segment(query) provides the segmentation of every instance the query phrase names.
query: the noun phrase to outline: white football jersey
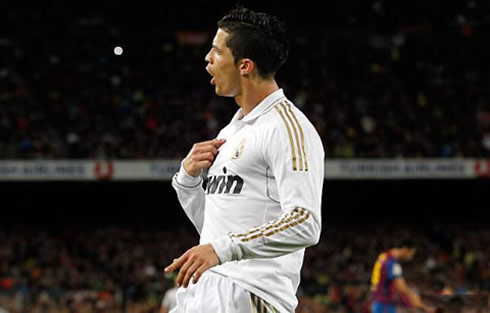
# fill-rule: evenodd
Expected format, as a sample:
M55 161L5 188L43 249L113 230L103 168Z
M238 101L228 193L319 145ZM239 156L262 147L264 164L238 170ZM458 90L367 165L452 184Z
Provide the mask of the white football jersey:
M232 279L235 283L268 302L282 313L293 312L297 304L296 293L300 280L300 274L305 248L318 242L321 230L321 198L324 175L324 149L317 131L304 114L289 101L280 89L268 96L244 117L240 108L232 120L218 135L218 139L226 139L207 174L207 181L204 185L200 177L193 177L186 173L182 165L172 182L182 207L199 232L201 244L212 243L221 264L210 269Z

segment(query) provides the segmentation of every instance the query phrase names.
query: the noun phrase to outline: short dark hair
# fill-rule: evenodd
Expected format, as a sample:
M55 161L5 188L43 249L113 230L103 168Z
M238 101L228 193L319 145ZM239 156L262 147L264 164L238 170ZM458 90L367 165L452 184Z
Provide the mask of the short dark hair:
M232 10L218 22L218 28L222 29L229 34L226 44L231 50L236 62L244 58L249 58L256 64L259 75L263 78L269 78L273 77L281 65L284 64L287 58L289 49L289 44L284 23L280 21L277 17L269 15L265 13L253 11L247 8L239 7Z
M408 239L402 239L398 241L397 242L395 246L397 248L405 248L412 249L416 248L414 242L412 240Z

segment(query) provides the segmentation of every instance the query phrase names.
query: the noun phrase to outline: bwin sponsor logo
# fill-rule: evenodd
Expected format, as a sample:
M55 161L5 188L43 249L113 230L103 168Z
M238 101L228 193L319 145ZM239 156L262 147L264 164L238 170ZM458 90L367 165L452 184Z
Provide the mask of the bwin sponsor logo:
M209 176L208 179L206 188L207 194L229 194L231 193L236 194L240 194L244 183L243 179L237 175L226 175L228 170L224 166L223 171L225 175Z

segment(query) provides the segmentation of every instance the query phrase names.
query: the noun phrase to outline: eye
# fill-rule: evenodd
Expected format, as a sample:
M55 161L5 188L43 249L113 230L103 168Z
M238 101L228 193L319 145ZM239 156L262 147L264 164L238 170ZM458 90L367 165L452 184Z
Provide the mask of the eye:
M221 50L217 49L219 48L214 47L213 46L211 50L214 54L219 55L223 54L222 53Z

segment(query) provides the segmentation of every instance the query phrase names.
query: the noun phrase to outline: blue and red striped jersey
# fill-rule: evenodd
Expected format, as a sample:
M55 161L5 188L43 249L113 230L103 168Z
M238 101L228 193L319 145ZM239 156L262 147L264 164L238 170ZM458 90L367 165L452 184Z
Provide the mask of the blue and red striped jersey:
M398 261L389 250L379 255L373 269L371 280L373 295L373 300L374 300L380 303L393 304L397 302L397 295L396 288L394 284L394 279L402 277L402 270Z

